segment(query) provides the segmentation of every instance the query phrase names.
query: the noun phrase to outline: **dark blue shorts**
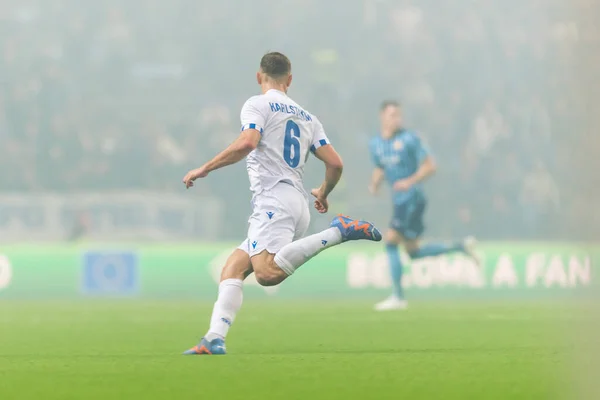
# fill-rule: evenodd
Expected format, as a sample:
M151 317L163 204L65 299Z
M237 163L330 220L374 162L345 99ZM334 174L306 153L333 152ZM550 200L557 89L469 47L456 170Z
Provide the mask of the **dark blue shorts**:
M393 217L390 223L390 227L399 233L405 238L411 240L419 238L423 233L425 229L423 218L427 203L424 197L420 196L416 198L394 206Z

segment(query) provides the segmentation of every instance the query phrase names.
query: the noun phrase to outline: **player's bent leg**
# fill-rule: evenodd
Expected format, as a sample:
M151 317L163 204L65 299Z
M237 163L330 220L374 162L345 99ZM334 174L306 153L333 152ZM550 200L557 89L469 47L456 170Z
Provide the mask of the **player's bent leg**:
M394 229L393 228L389 228L386 232L384 236L384 240L386 244L396 245L396 246L400 245L403 241L403 237Z
M450 253L459 252L465 252L465 242L443 243L428 243L421 246L417 239L413 239L405 241L405 248L412 260L413 259L418 259L428 257L433 257Z
M287 276L292 275L302 265L322 251L326 249L350 240L363 240L380 241L382 236L372 223L366 221L354 220L346 216L338 215L331 223L329 228L316 234L311 235L293 242L285 246L275 255L273 259L278 268L284 271Z
M426 206L425 199L417 199L414 204L404 207L398 207L395 211L395 215L392 227L404 236L404 245L406 250L412 259L418 259L428 257L432 257L455 252L462 252L468 254L466 241L459 241L452 243L428 243L421 246L418 239L422 235L425 229L423 218Z
M403 242L403 246L404 248L411 258L419 252L420 248L420 243L419 239L405 239Z
M404 238L404 247L412 259L416 259L435 256L448 253L462 250L462 244L458 243L447 244L437 243L431 243L421 246L418 239L421 237L425 230L424 219L424 214L426 207L426 202L423 196L416 198L412 201L397 207L396 208L392 227L396 229Z
M363 239L375 241L380 241L382 237L381 233L370 222L354 220L341 215L334 218L328 229L318 233L292 242L285 245L275 254L265 250L251 257L251 261L257 281L264 286L272 286L280 283L295 272L298 268L323 250L349 240L358 240Z
M249 255L244 251L237 248L230 256L227 260L222 270L220 278L221 282L227 279L236 279L245 280L253 271L252 265L250 261Z
M236 249L227 260L222 272L217 301L215 302L210 322L210 328L199 344L183 353L189 355L219 355L226 354L225 338L242 304L243 298L243 281L248 275L252 273L252 266L248 254L242 250Z
M275 286L282 282L289 276L286 272L275 263L275 254L272 254L265 250L260 253L252 256L251 261L253 269L254 269L255 277L258 283L263 286Z

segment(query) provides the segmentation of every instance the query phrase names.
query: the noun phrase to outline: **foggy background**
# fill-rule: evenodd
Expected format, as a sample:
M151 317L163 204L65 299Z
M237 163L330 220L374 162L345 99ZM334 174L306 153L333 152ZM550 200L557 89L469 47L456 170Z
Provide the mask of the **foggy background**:
M599 6L592 0L488 0L459 2L379 0L220 1L156 1L2 0L0 4L0 240L98 238L243 240L250 211L248 181L243 164L214 173L191 192L185 191L180 178L224 148L239 134L239 110L246 99L259 91L254 78L261 55L270 50L282 51L291 58L295 78L289 95L321 119L331 140L346 161L345 177L332 196L332 210L388 224L390 208L387 192L372 199L366 187L372 167L367 154L368 137L377 134L379 103L386 98L403 102L406 126L419 132L430 146L439 164L439 173L425 185L430 199L427 236L445 238L473 233L483 239L526 239L595 240L600 232L600 216L595 206L600 186L597 160L599 115L598 24ZM307 186L320 184L324 172L319 162L312 162L307 169ZM313 231L327 222L323 217L313 218Z
M144 272L161 271L146 289L152 296L180 294L182 285L212 299L214 282L207 280L206 264L216 271L223 264L214 260L207 241L243 241L251 203L244 163L215 172L188 192L180 181L187 171L209 160L239 135L239 112L246 99L260 92L254 77L262 54L279 50L290 57L295 79L288 95L321 120L330 139L345 161L344 177L331 196L331 214L340 212L387 226L392 209L387 191L372 198L366 190L372 169L367 146L369 138L378 133L378 112L381 101L394 98L404 105L405 126L418 132L432 149L440 171L424 185L429 199L426 237L447 239L472 234L485 241L560 241L597 243L600 236L600 102L600 2L596 0L285 0L126 0L0 0L0 248L16 266L13 297L64 292L79 296L79 253L72 249L51 251L27 246L35 241L132 241L147 242L189 241L201 247L199 262L188 247L180 258L156 256ZM581 322L565 321L574 343L558 350L573 353L572 372L581 388L576 399L598 390L598 301L581 309ZM306 188L321 184L324 169L314 158L306 168ZM343 281L347 267L342 259L323 285L348 289ZM12 280L10 261L0 253L0 287L7 288ZM331 216L313 216L311 231L322 230ZM547 242L539 246L550 261L555 245ZM312 284L298 284L298 292L309 297ZM513 259L521 272L525 255L518 253ZM505 250L495 243L493 262ZM559 248L556 253L567 258L573 250ZM26 246L11 253L9 242ZM172 264L181 267L167 280ZM363 262L370 273L374 261ZM524 252L538 251L534 244Z

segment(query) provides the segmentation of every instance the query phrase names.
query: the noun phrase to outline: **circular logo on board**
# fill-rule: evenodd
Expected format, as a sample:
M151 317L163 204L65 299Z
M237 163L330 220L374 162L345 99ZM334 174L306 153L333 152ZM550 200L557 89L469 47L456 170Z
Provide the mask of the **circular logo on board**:
M106 257L99 257L96 262L92 265L91 270L92 275L97 285L107 291L115 290L116 291L123 286L128 278L127 266L125 264L121 256L108 256Z

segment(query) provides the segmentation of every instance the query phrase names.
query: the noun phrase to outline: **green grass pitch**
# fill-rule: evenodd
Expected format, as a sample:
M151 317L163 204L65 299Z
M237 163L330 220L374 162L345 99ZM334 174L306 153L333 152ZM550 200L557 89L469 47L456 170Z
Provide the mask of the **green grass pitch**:
M368 301L294 301L274 300L247 300L227 340L229 354L225 356L181 356L180 352L194 345L207 326L212 304L195 301L153 301L131 300L68 302L38 302L0 301L0 399L208 399L494 399L536 399L573 398L573 343L569 327L580 322L585 315L571 303L557 301L413 302L409 310L402 312L374 313Z

